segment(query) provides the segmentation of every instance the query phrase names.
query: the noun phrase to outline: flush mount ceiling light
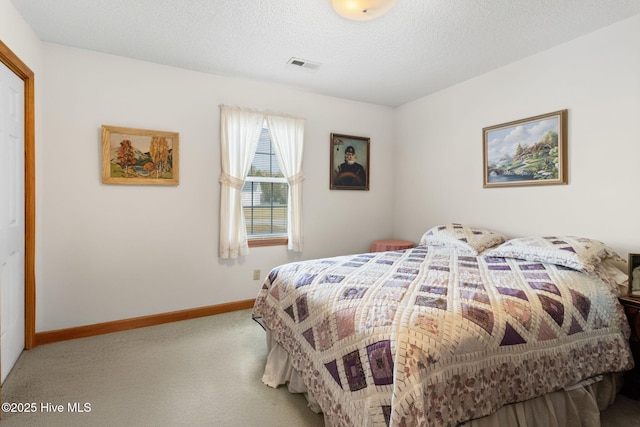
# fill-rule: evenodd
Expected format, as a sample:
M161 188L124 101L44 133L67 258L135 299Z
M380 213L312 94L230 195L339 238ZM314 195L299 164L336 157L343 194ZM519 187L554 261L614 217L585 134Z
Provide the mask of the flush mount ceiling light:
M371 20L382 16L388 12L395 4L398 0L329 0L336 12L341 16L348 19L361 21L366 20Z

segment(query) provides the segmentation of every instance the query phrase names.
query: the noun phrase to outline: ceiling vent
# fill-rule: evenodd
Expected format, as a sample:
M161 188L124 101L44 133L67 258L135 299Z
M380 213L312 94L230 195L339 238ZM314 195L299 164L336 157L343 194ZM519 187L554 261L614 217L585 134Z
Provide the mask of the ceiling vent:
M309 71L313 71L317 70L320 66L320 64L309 61L303 59L292 57L287 63L288 66L292 68L303 69Z

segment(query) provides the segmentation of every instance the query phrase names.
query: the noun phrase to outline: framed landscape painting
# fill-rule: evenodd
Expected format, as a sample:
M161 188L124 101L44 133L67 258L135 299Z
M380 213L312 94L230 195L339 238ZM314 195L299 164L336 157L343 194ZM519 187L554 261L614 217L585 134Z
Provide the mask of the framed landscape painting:
M161 185L179 185L179 134L174 132L128 128L102 125L102 182L106 184Z
M515 121L489 127L483 128L483 187L489 187L562 184L567 184L567 109L563 110Z

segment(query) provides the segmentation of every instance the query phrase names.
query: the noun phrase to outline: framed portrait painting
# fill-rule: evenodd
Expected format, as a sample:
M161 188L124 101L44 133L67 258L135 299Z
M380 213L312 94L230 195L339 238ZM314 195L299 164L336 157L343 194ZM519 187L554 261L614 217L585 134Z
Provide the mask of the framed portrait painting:
M179 185L179 134L174 132L139 129L102 125L102 182L106 184L161 185Z
M483 129L483 187L494 187L563 184L567 184L567 109L550 113L488 127Z
M369 190L370 150L370 138L331 133L330 138L330 146L331 150L330 159L330 190Z

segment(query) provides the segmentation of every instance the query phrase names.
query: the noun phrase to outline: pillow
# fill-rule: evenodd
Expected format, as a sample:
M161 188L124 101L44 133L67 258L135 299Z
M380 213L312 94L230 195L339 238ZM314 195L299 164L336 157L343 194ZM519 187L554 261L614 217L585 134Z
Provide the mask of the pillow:
M493 249L486 252L484 256L495 257L517 258L531 261L554 264L585 272L593 272L598 264L607 257L616 255L615 251L599 241L587 238L568 236L546 236L544 237L525 237L512 239Z
M420 245L424 245L436 247L452 247L458 249L462 254L477 255L487 249L495 246L506 241L506 236L496 232L479 228L471 227L455 223L451 223L434 227L425 232L420 240Z
M599 267L613 282L616 286L618 292L618 296L629 295L629 286L630 286L628 273L624 272L621 268L619 261L611 257L608 257L601 262ZM623 265L626 267L626 264Z

